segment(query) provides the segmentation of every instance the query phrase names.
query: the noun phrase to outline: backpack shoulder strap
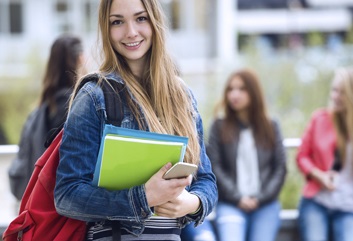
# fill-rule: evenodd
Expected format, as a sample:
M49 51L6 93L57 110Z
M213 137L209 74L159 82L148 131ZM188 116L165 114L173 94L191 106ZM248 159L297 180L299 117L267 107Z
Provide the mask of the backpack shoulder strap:
M118 83L115 81L110 79L106 79L99 82L100 78L105 78L97 73L93 73L95 74L90 74L86 76L81 80L80 84L73 95L76 96L80 89L88 82L93 82L100 83L104 96L106 108L107 119L107 123L117 126L120 126L123 118L123 107L121 99L120 94L124 90L122 84ZM56 129L54 133L50 134L47 139L45 143L46 149L51 143L63 127L64 123Z
M120 94L124 91L122 84L118 83L114 80L108 79L101 75L97 73L93 73L86 76L81 82L75 94L76 95L79 89L80 89L88 82L94 82L99 83L100 79L105 78L100 83L100 85L103 91L105 101L107 118L107 123L117 126L120 126L122 121L123 115L123 108L121 99Z
M109 83L107 81L103 81L101 86L103 91L105 102L107 118L107 123L110 124L117 126L121 126L121 124L123 117L123 107L121 98L120 94L122 94L124 89L122 85L113 80L108 79Z

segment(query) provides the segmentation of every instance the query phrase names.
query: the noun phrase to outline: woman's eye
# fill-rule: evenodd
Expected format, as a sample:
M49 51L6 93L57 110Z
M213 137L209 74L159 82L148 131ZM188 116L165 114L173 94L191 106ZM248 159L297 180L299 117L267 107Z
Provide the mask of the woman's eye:
M140 16L142 17L138 17L137 20L139 22L143 22L148 20L148 18L144 16Z
M111 25L119 25L123 23L123 21L121 20L113 20L111 23Z

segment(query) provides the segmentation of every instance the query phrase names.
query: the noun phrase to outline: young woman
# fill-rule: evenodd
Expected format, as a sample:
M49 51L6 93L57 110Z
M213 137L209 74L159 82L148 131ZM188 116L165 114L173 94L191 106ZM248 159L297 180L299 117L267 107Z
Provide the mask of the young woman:
M33 171L35 162L43 153L45 149L44 145L49 131L60 126L65 122L67 113L70 96L75 85L79 75L84 71L83 64L84 58L82 42L80 38L72 35L64 34L55 39L51 47L48 61L42 84L39 103L36 109L31 112L26 121L22 130L19 146L19 151L9 170L10 185L12 193L20 201Z
M217 184L219 192L219 202L216 209L216 226L220 241L232 240L243 241L274 241L280 224L279 216L280 205L277 199L286 175L286 157L279 126L275 121L270 120L266 113L264 100L259 81L255 73L247 69L243 69L230 75L226 83L222 101L217 110L222 111L224 116L215 120L211 126L207 151L212 163L213 170L217 178Z
M79 77L85 73L83 44L80 38L74 35L64 34L57 38L52 45L46 71L43 79L42 90L40 96L40 105L47 103L49 107L48 110L48 119L47 121L48 129L56 128L65 122L68 109L68 104L71 93Z
M300 170L306 178L306 183L303 191L303 195L299 207L299 226L303 241L312 241L317 240L328 241L331 233L335 241L345 241L352 240L353 234L353 146L352 138L353 134L353 68L342 68L337 70L332 82L329 107L320 109L314 112L309 124L302 138L302 142L297 154L297 163Z
M124 108L122 127L183 136L187 136L189 140L184 161L200 165L195 179L191 177L167 180L163 179L163 174L171 167L170 163L165 165L144 184L123 190L111 191L91 185L106 116L104 98L101 88L93 83L86 83L72 101L64 131L60 153L60 162L57 172L57 181L55 191L55 202L58 213L73 218L88 222L87 240L111 240L116 221L120 222L121 240L180 240L180 229L192 220L199 225L212 210L217 200L217 190L214 176L204 146L202 121L197 111L194 97L185 84L177 75L176 67L166 51L163 16L159 0L101 0L99 8L99 25L103 59L100 69L101 74L122 84L126 90L121 97Z

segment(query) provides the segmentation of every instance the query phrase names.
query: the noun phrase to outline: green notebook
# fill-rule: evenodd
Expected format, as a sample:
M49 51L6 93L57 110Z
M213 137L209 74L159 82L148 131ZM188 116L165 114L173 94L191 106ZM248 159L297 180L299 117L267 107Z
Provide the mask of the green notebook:
M169 162L173 164L183 160L186 144L181 142L176 142L152 140L113 135L105 135L99 176L98 179L98 186L111 190L120 190L143 184L164 165Z

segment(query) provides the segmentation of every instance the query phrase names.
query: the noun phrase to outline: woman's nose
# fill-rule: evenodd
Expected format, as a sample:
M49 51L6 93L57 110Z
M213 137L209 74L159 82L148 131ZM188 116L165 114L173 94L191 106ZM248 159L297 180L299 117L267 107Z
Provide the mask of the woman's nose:
M240 95L240 91L236 89L231 91L231 96L234 98L239 96Z
M136 37L138 35L137 26L136 27L134 23L128 23L127 32L127 37L130 38Z

